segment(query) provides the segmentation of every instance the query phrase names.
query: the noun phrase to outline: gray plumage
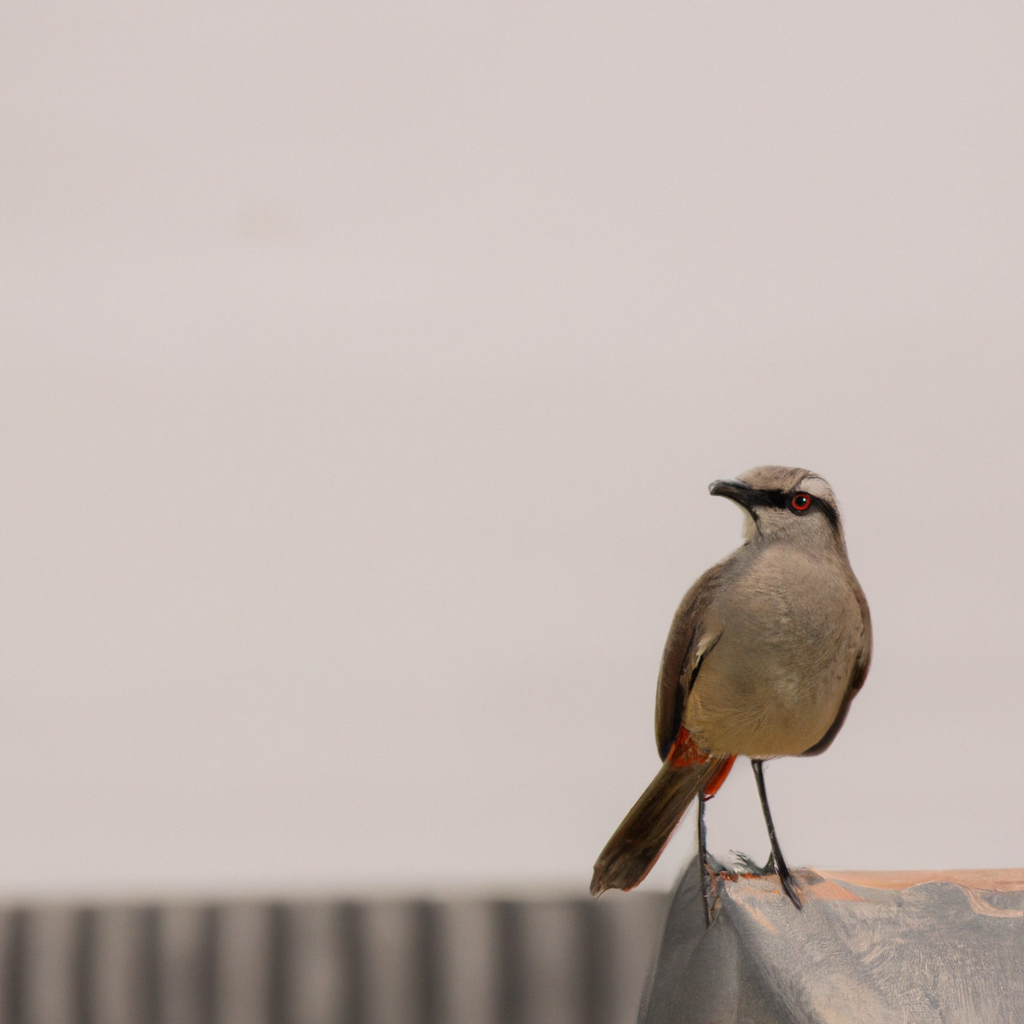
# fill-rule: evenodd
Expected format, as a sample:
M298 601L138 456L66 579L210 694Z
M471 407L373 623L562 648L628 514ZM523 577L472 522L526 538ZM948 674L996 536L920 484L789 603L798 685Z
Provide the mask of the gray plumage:
M656 704L656 739L664 766L611 839L596 864L591 889L596 895L607 888L632 888L647 874L689 803L733 754L759 760L786 755L812 755L826 750L843 724L850 702L865 680L871 657L871 627L867 602L850 566L835 498L826 480L804 469L767 466L753 469L732 481L715 481L710 492L733 499L745 512L744 545L702 575L685 595L674 618L663 655ZM706 759L690 765L669 753L687 734Z

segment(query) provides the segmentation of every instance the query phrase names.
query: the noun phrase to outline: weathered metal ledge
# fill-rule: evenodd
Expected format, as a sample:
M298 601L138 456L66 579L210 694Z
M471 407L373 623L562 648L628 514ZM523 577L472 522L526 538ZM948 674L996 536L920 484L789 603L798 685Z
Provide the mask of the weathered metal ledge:
M1024 1021L1024 870L920 872L793 871L804 899L804 909L797 912L782 892L776 876L716 874L715 915L711 929L705 928L695 861L683 875L670 906L665 931L639 1017L640 1024L934 1024L989 1024Z

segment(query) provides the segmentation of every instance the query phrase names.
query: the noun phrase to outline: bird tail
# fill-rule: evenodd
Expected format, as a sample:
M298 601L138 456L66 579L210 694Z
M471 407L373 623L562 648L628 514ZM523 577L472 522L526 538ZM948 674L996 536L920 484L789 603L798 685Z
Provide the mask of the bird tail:
M590 889L592 895L597 896L606 890L616 888L628 891L638 885L653 867L688 806L703 788L709 796L720 786L732 765L734 758L705 756L696 760L677 755L678 742L670 752L658 773L607 843L596 862Z

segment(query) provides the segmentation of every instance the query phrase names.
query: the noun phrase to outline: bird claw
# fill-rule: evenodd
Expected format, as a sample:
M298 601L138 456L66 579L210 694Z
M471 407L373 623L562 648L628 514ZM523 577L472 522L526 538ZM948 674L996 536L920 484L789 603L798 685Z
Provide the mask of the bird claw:
M778 872L779 879L785 893L796 909L799 911L803 909L802 901L798 893L791 874L787 870L784 872Z
M754 877L763 877L773 875L777 875L784 892L797 910L803 910L802 902L791 874L787 867L779 870L776 864L774 852L770 854L768 860L762 868L748 855L738 851L731 851L742 873Z
M761 877L776 873L774 854L770 854L766 864L762 867L750 856L740 851L730 851L739 869L739 873L756 877Z
M724 873L729 873L728 868L716 859L705 850L701 871L701 894L704 912L705 925L708 929L714 921L714 907L717 896L717 882L718 876Z

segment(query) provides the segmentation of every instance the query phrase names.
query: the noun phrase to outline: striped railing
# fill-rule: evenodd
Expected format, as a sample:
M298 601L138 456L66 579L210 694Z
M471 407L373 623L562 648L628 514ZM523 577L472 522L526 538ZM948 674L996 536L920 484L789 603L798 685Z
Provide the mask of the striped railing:
M457 900L430 901L370 900L185 905L9 908L0 912L0 1024L629 1024L633 1022L666 906L666 896L636 894L613 899Z

